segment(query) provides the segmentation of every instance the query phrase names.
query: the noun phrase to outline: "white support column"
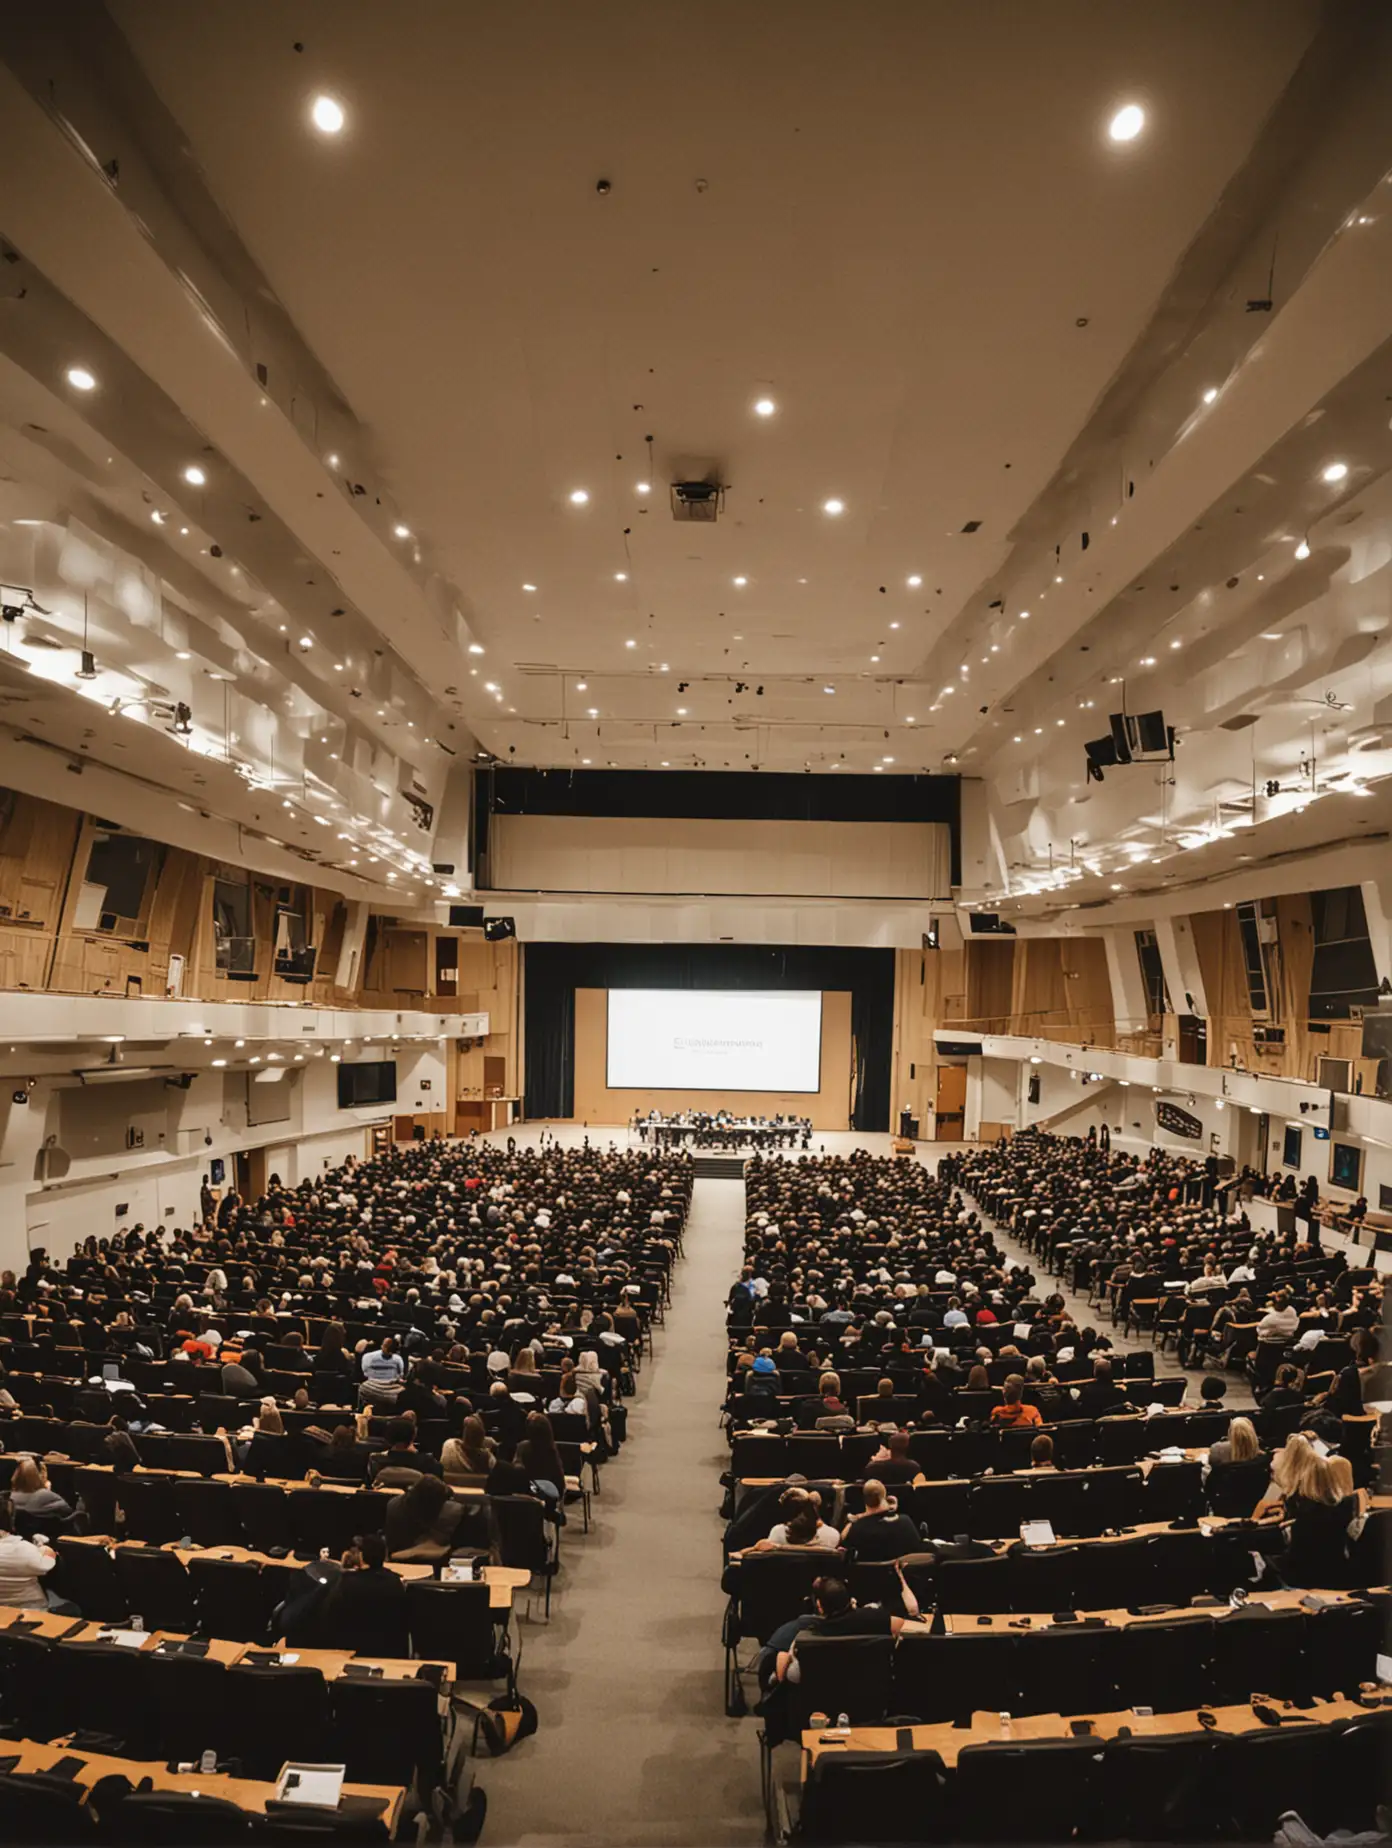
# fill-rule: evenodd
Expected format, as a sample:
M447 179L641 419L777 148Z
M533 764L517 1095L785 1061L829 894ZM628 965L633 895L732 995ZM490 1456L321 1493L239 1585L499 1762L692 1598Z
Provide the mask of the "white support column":
M1122 1033L1144 1031L1148 1023L1147 997L1133 930L1127 926L1104 930L1103 935L1116 1029Z
M362 976L362 959L370 907L364 902L348 903L346 920L335 975L335 985L341 989L354 989L359 986Z
M1178 1014L1190 1014L1207 1018L1209 1009L1190 921L1186 916L1179 916L1171 919L1157 918L1155 922L1156 937L1172 1008Z
M1392 982L1392 875L1385 875L1380 878L1364 880L1361 885L1366 921L1380 989Z

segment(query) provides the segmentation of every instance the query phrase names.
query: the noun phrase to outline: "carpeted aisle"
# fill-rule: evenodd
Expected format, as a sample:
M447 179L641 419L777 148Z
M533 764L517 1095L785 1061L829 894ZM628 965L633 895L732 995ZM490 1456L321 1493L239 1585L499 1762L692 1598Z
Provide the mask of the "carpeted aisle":
M754 1723L728 1720L723 1714L718 1475L729 1459L717 1418L725 1351L725 1296L739 1268L745 1193L741 1182L701 1179L697 1183L671 1305L630 1407L628 1444L605 1470L592 1533L583 1537L577 1509L563 1538L563 1569L553 1599L551 1623L514 1623L523 1640L519 1685L538 1707L539 1732L500 1761L480 1760L475 1768L489 1801L484 1844L625 1848L757 1843L763 1836Z

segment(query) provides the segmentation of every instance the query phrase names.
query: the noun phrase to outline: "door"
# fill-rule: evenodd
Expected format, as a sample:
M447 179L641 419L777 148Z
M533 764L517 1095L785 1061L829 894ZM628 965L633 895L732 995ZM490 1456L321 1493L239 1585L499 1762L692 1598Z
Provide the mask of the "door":
M964 1129L967 1073L965 1064L942 1064L937 1067L934 1138L938 1140L957 1141L962 1139Z

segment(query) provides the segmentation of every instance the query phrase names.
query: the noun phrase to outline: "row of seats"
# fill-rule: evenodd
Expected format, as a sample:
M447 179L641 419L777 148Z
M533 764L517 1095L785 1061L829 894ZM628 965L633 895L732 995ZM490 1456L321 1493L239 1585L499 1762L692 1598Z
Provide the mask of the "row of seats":
M967 1746L948 1770L937 1752L836 1752L819 1755L805 1787L795 1838L808 1843L1043 1842L1092 1841L1190 1842L1271 1840L1283 1812L1295 1809L1314 1831L1375 1828L1392 1738L1392 1716L1379 1713L1335 1724L1282 1726L1232 1736L1200 1732L1100 1740L1084 1738Z
M115 1788L105 1779L92 1792L78 1779L3 1770L6 1764L20 1762L18 1753L0 1753L0 1841L68 1845L138 1844L140 1848L186 1848L190 1844L241 1844L248 1848L272 1844L304 1845L307 1840L385 1843L390 1835L378 1801L345 1799L338 1813L320 1811L308 1816L302 1806L270 1806L265 1813L240 1806L231 1796L221 1795L218 1778L205 1778L201 1791Z
M847 1713L854 1725L879 1725L892 1715L928 1724L959 1722L978 1710L1023 1715L1066 1711L1084 1713L1148 1706L1158 1712L1246 1702L1255 1694L1291 1700L1357 1694L1361 1682L1374 1680L1387 1614L1385 1604L1367 1601L1319 1610L1246 1608L1213 1616L1180 1615L1117 1627L1081 1622L1026 1631L997 1629L973 1634L929 1634L906 1630L898 1640L876 1636L807 1636L798 1642L799 1683L788 1685L788 1732L796 1737L816 1712Z
M1250 1517L1269 1482L1269 1463L1261 1461L1216 1466L1205 1483L1202 1463L1183 1461L1154 1464L1146 1474L1137 1467L1104 1467L1067 1472L1055 1470L895 1487L897 1506L927 1535L949 1539L964 1535L980 1539L1014 1537L1026 1521L1049 1521L1056 1535L1086 1537L1142 1524L1196 1518L1205 1513ZM762 1533L739 1521L737 1545L746 1546L766 1534L779 1517L775 1496L770 1495L757 1510ZM864 1502L860 1483L843 1489L843 1513L857 1513ZM833 1489L823 1492L824 1510L834 1493Z
M121 1546L111 1550L81 1542L58 1541L60 1587L92 1621L121 1625L137 1615L146 1631L198 1635L236 1642L260 1645L275 1640L274 1614L294 1588L303 1568L291 1563L233 1560L194 1554L186 1565L176 1553L157 1547ZM460 1679L492 1675L497 1655L493 1617L486 1583L407 1579L405 1603L398 1614L374 1612L371 1652L384 1657L450 1656Z
M197 1762L205 1750L216 1750L219 1761L236 1760L247 1777L273 1779L287 1761L344 1763L350 1781L410 1786L420 1773L420 1789L437 1785L443 1757L438 1672L423 1664L417 1680L380 1680L344 1673L328 1681L316 1666L279 1667L125 1648L115 1644L54 1642L9 1631L0 1633L0 1697L10 1728L36 1740L101 1735L99 1749L124 1757Z

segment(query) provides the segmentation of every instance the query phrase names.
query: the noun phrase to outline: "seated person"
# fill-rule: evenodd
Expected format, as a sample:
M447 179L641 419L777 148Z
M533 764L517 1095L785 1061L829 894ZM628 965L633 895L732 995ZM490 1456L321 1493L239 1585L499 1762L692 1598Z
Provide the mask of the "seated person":
M889 1495L881 1482L872 1478L864 1483L864 1512L850 1517L841 1533L841 1541L851 1562L896 1560L921 1548L923 1543L915 1524L907 1515L899 1511L897 1502Z
M922 1625L917 1601L899 1566L897 1570L900 1584L900 1596L906 1616L892 1615L879 1605L858 1606L844 1581L830 1577L819 1578L814 1587L815 1614L798 1618L774 1632L766 1648L775 1651L775 1679L797 1681L796 1651L799 1635L899 1635L907 1625Z
M10 1480L10 1500L13 1511L29 1516L61 1522L71 1518L73 1510L69 1503L50 1486L47 1469L42 1460L25 1456L17 1464Z
M415 1442L416 1428L413 1418L404 1417L392 1420L388 1429L388 1444L386 1449L375 1453L368 1459L368 1482L374 1486L407 1488L421 1472L441 1476L444 1468L438 1459L417 1448Z
M915 1483L922 1475L921 1466L909 1455L910 1433L903 1431L888 1433L883 1445L870 1459L862 1471L861 1480L866 1483L872 1478L889 1488Z
M456 1537L465 1512L463 1503L452 1496L445 1483L436 1475L420 1475L404 1493L393 1497L385 1517L384 1530L390 1558L399 1558L424 1553L447 1555Z
M0 1605L39 1610L49 1609L75 1617L80 1614L77 1607L59 1598L41 1583L57 1563L55 1550L23 1538L13 1531L13 1516L8 1495L0 1495Z
M1248 1417L1238 1416L1230 1420L1227 1437L1215 1443L1210 1447L1208 1459L1210 1466L1255 1460L1262 1454L1260 1443L1254 1426Z
M363 1536L359 1552L345 1552L342 1572L330 1592L323 1609L322 1629L329 1646L363 1655L392 1657L403 1647L407 1629L405 1582L386 1566L387 1542L383 1533L371 1533Z
M821 1548L834 1551L840 1544L840 1537L836 1529L820 1520L821 1498L818 1492L790 1485L779 1498L779 1509L782 1519L772 1527L767 1537L759 1541L749 1550L762 1551L784 1546Z
M1004 1427L1039 1426L1043 1422L1037 1406L1024 1401L1024 1378L1018 1374L1011 1374L1004 1383L1002 1403L993 1407L990 1416L991 1425L997 1428Z
M1054 1442L1052 1436L1045 1432L1040 1432L1031 1440L1029 1470L1054 1469L1058 1467L1054 1455Z
M1292 1363L1284 1363L1277 1368L1272 1385L1260 1401L1260 1410L1267 1411L1291 1409L1304 1405L1305 1400L1300 1369Z

